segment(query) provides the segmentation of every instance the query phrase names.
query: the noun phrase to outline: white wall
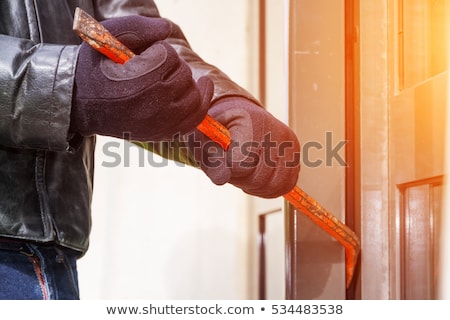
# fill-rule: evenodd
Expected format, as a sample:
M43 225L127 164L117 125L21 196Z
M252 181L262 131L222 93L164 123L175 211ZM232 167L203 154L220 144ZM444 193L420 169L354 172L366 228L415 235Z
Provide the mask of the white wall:
M90 250L79 262L81 299L239 299L252 298L249 286L249 265L253 265L249 251L250 237L249 232L248 197L232 186L217 187L199 170L170 163L162 167L152 166L146 158L143 164L139 162L139 149L114 139L99 137L96 155L96 169L93 208L93 226ZM162 15L173 20L182 27L193 48L207 61L218 66L243 87L255 92L257 81L255 75L257 63L255 41L257 33L254 27L255 0L167 0L157 1ZM120 153L122 164L113 168L105 167L113 160L105 151ZM131 154L132 158L128 166L125 161L125 154ZM161 164L163 160L153 155L153 161ZM151 153L141 153L147 158Z

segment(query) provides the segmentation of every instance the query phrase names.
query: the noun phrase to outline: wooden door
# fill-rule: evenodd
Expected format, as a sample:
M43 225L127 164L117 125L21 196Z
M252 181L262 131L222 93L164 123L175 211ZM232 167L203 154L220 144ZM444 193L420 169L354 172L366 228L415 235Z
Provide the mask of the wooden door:
M439 237L438 223L441 219L441 187L444 171L444 146L448 80L448 40L450 0L339 1L327 0L314 1L292 0L290 4L289 53L289 90L290 122L302 142L302 168L299 185L319 201L340 219L347 222L359 234L362 245L360 269L350 290L344 290L343 249L301 214L287 216L297 228L289 240L293 251L287 251L287 275L291 280L292 287L287 286L287 298L304 299L432 299L436 297L436 291ZM335 151L333 160L327 154L341 142L345 143L342 159L343 166Z
M360 70L360 102L361 224L362 252L361 271L361 299L431 299L435 297L435 277L437 225L441 214L440 177L444 172L445 111L446 107L448 68L447 58L448 52L449 0L397 0L393 1L360 1Z

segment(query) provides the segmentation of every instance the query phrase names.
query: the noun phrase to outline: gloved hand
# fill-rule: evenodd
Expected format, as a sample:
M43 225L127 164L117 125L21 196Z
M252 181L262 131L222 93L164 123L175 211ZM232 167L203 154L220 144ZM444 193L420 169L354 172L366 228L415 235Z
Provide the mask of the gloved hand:
M283 195L291 190L296 185L300 168L300 145L294 132L288 127L265 110L247 99L235 97L228 97L217 101L211 108L208 113L230 130L232 143L226 152L217 144L196 130L191 134L186 136L190 150L203 171L215 184L220 185L230 183L249 194L265 198L273 198Z
M97 134L142 141L152 141L170 139L176 134L192 131L205 116L209 107L213 91L212 81L206 77L202 78L196 83L188 66L177 54L173 48L163 40L171 33L171 26L168 20L138 16L130 16L107 20L102 23L108 30L137 55L123 65L113 62L85 44L81 44L75 75L75 85L71 116L70 130L85 136Z

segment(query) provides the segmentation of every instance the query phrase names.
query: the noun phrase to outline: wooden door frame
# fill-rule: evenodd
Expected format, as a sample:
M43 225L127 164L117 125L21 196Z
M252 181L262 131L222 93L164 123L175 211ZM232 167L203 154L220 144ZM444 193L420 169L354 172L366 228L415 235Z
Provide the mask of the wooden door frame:
M346 187L345 194L346 198L345 203L346 210L345 217L345 223L359 235L361 223L360 202L361 189L360 186L360 152L359 147L360 139L359 116L360 118L359 105L359 70L359 0L344 0L345 14L344 12L345 38L345 135L347 141L346 148ZM346 298L350 300L361 298L360 274L360 258L353 280L346 292Z

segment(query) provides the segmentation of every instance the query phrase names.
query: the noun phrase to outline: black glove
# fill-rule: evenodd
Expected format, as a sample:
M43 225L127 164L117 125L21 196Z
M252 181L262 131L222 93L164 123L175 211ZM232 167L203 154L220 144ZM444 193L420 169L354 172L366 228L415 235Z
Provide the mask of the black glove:
M295 134L290 128L259 106L244 98L229 97L221 99L212 106L208 113L230 130L232 142L228 151L224 151L218 144L213 142L196 130L187 136L189 148L201 168L214 183L219 185L230 183L249 194L265 198L274 198L286 194L296 185L300 168L300 145Z
M130 16L107 20L102 23L110 32L134 52L138 54L123 65L113 62L85 44L81 44L75 75L75 85L71 119L71 131L86 135L98 134L141 141L152 141L170 139L176 134L183 134L193 130L205 116L209 107L213 91L212 81L206 77L202 78L196 83L188 66L168 43L163 40L171 33L171 26L168 20L138 16Z

